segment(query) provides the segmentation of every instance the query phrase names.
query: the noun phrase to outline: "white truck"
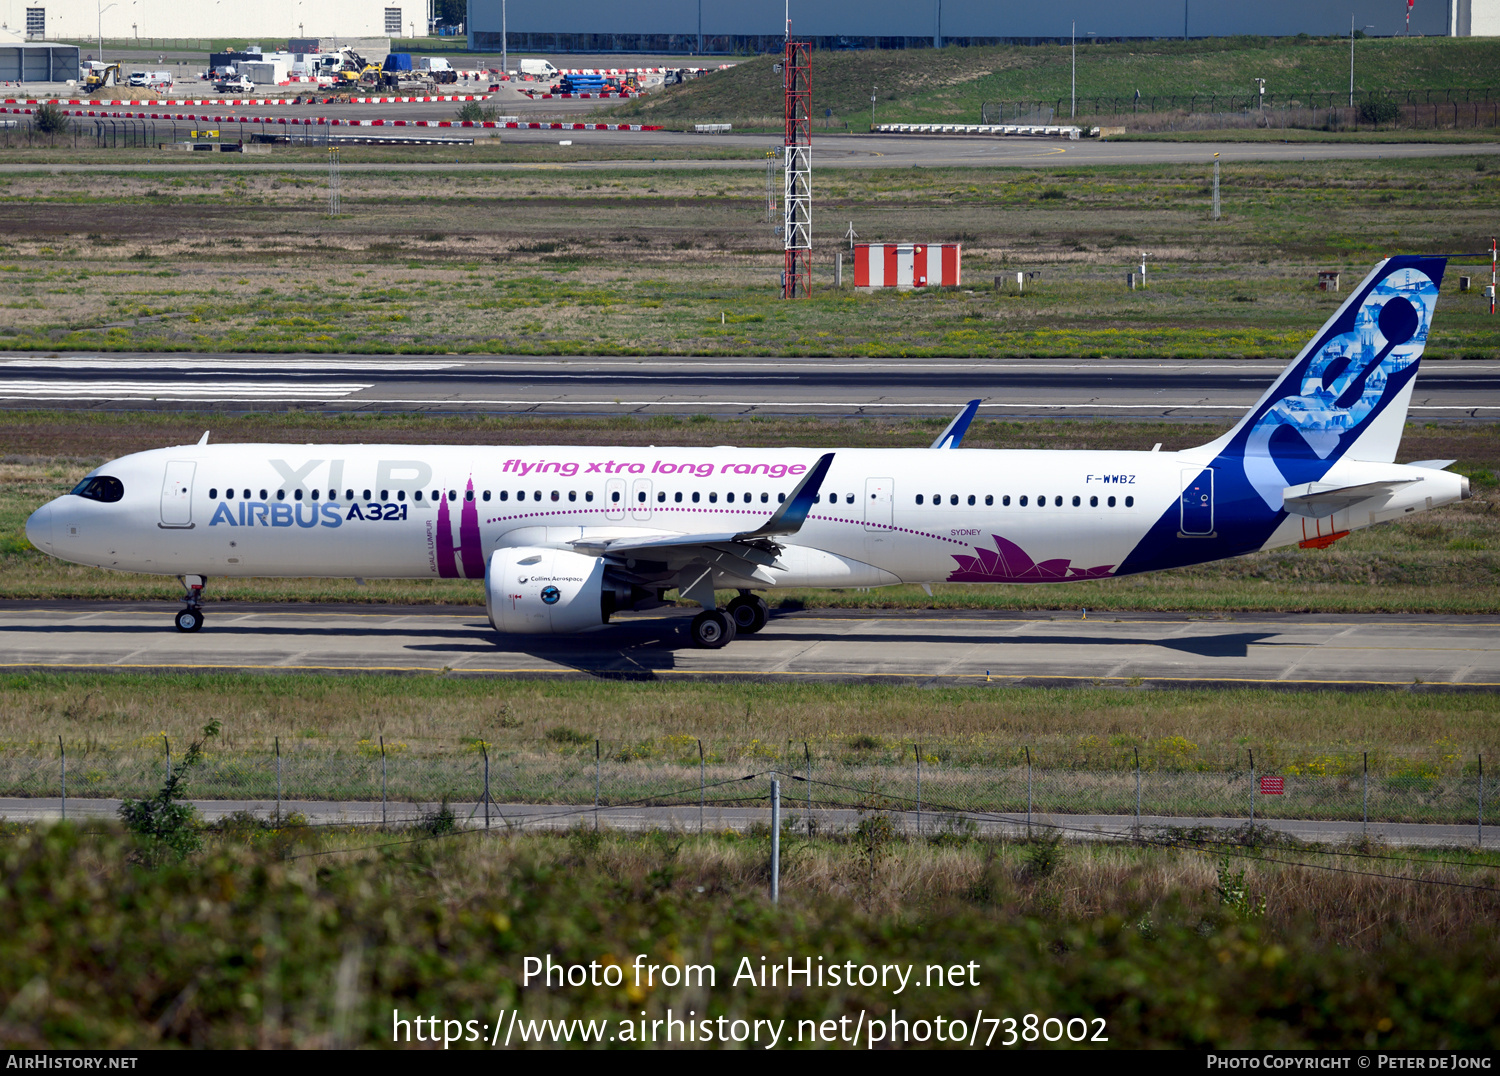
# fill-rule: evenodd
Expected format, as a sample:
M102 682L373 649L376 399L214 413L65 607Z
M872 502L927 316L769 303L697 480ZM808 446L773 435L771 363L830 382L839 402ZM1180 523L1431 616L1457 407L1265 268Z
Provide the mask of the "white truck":
M537 59L521 59L520 64L520 74L524 77L528 77L540 80L550 80L559 76L561 71L548 61Z
M174 81L172 73L168 71L135 71L129 75L128 85L132 87L146 87L154 89L170 89Z
M415 57L414 62L415 70L426 75L436 84L449 84L458 82L458 73L445 57Z

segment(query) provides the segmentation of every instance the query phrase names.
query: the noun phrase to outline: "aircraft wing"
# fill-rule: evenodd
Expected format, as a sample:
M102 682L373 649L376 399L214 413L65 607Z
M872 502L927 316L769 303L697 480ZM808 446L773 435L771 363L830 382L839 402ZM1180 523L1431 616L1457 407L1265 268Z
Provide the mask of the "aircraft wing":
M958 448L981 403L981 399L975 399L968 402L964 408L950 423L935 441L930 445L930 449L954 449Z
M1316 482L1285 488L1283 495L1284 508L1290 513L1310 517L1325 517L1372 497L1391 493L1402 486L1418 480L1414 478L1373 482L1344 486Z
M569 543L578 551L602 556L629 556L636 559L677 561L685 559L730 556L765 566L773 565L781 547L770 538L795 534L802 526L834 458L834 453L827 453L810 469L788 497L765 522L753 530L737 532L691 533L670 535L652 534L612 538L582 538Z

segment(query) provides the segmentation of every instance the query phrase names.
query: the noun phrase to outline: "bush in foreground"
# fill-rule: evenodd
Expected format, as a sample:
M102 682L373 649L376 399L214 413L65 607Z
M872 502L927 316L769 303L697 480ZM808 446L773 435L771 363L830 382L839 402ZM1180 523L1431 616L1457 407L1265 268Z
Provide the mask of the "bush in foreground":
M922 850L901 844L879 868L878 884L900 885L922 869L926 893L870 911L836 894L862 868L849 842L794 842L781 907L767 904L761 838L607 835L587 843L562 834L509 837L388 838L383 848L367 832L310 838L296 850L223 839L195 858L146 870L128 861L129 842L116 835L62 827L6 835L0 850L0 1036L15 1047L390 1045L392 1013L492 1022L498 1010L517 1008L528 1018L663 1019L667 1010L752 1019L820 1020L845 1015L972 1018L977 1014L1104 1017L1111 1047L1345 1047L1494 1049L1500 1042L1492 1014L1500 1009L1500 943L1482 928L1441 946L1417 929L1376 934L1363 950L1328 943L1308 922L1239 914L1216 893L1213 865L1187 855L1180 900L1140 889L1161 872L1147 862L1129 885L1099 873L1109 857L1074 850L1045 878L1023 870L1026 849L949 842ZM758 967L762 954L768 963L809 957L831 963L979 964L978 987L764 989L730 985L742 956ZM519 988L524 957L630 965L639 952L653 963L712 964L718 987ZM1296 891L1257 873L1234 884L1285 901ZM1091 874L1102 879L1083 910L1066 896ZM944 888L982 874L988 881L965 899ZM325 839L348 850L316 855Z

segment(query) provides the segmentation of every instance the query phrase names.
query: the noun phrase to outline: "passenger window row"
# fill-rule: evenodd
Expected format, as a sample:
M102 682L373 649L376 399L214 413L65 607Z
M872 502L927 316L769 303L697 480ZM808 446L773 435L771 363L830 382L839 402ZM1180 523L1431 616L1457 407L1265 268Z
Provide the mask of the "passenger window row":
M119 499L122 494L120 484L115 479L91 479L81 484L74 492L95 499ZM564 498L561 491L551 490L549 499L540 489L530 493L531 500L559 502ZM814 503L819 503L825 495L830 505L839 503L838 492L813 497ZM239 495L242 499L257 499L252 488L240 488ZM432 490L425 499L439 502L445 495L442 490ZM1016 504L1025 508L1034 502L1028 495L1019 495ZM618 504L624 499L622 491L616 490L610 493L611 504ZM637 504L646 504L649 496L645 490L636 490ZM656 502L663 505L668 501L668 491L656 491ZM509 490L499 490L497 495L498 501L507 502L512 497ZM528 491L516 490L514 496L518 502L528 501ZM932 506L941 506L944 502L944 494L932 494ZM947 504L957 506L962 502L959 494L949 494ZM684 504L684 492L671 493L672 503ZM701 503L704 493L695 491L690 494L690 503ZM1065 497L1055 494L1052 499L1053 507L1063 507ZM448 489L446 499L451 502L458 500L459 490ZM578 502L578 491L570 490L565 492L567 501ZM740 503L751 504L757 499L750 493L743 493ZM1100 507L1100 496L1092 495L1088 498L1089 507ZM343 499L353 502L356 498L354 489L345 489ZM718 492L707 492L707 503L718 504ZM1012 495L1001 495L1001 507L1011 507ZM363 489L361 499L367 502L373 500L372 489ZM1046 507L1048 496L1035 497L1035 507ZM1106 507L1117 507L1117 498L1111 494L1105 499ZM258 500L269 500L272 491L260 488ZM487 503L493 498L490 490L481 491L479 499ZM964 500L968 506L977 506L977 495L970 494ZM328 489L327 500L339 500L338 489ZM274 499L286 500L286 489L274 490ZM769 504L770 494L762 491L758 497L760 504ZM223 491L226 499L235 499L237 489L229 488ZM915 494L915 505L923 506L927 499L924 494ZM585 503L594 502L594 491L586 490L583 497ZM1082 507L1082 496L1072 495L1071 506ZM855 493L844 493L844 504L854 504ZM984 506L994 506L995 495L984 495ZM318 501L322 491L314 488L309 494L311 500ZM424 490L412 493L413 501L424 501ZM725 493L725 503L736 503L736 493ZM303 500L303 489L293 490L293 500ZM406 501L406 490L397 490L396 501ZM1124 507L1134 507L1134 496L1125 496ZM475 501L475 490L463 493L466 501ZM390 490L381 490L379 500L390 500ZM210 499L218 499L219 489L210 488ZM785 502L786 493L778 493L777 504Z
M530 500L560 502L564 496L564 491L551 490L549 496L539 489L530 493ZM412 495L413 501L441 501L445 495L442 490L434 490L429 494L416 490ZM283 489L272 491L260 488L258 500L285 500L288 492ZM239 488L240 499L256 499L255 491L249 488ZM512 494L507 490L501 490L494 496L501 502L510 501ZM740 495L740 503L753 504L756 496L749 492ZM528 491L518 489L514 494L515 501L528 501ZM622 491L611 491L610 502L617 504L623 500ZM639 489L636 493L637 503L646 504L648 497L646 491ZM566 501L577 502L579 498L577 490L565 491ZM656 502L662 504L668 503L667 491L657 491ZM596 497L591 489L583 492L584 503L592 503ZM449 489L445 498L450 502L458 500L459 491ZM699 504L704 494L692 491L689 503ZM354 489L345 489L343 500L356 501ZM236 499L236 488L224 489L224 499ZM684 492L672 493L672 503L684 503ZM763 492L758 495L760 504L770 504L770 493ZM361 498L367 502L374 499L371 489L363 489ZM484 490L478 497L484 502L491 502L492 491ZM292 490L292 500L303 501L303 489ZM328 489L327 500L334 501L339 499L338 490ZM706 494L708 503L718 503L718 492L710 492ZM314 488L309 494L310 500L319 501L322 491ZM391 500L389 490L380 490L379 501ZM736 503L736 493L725 493L725 503ZM219 491L217 486L209 489L210 499L219 499ZM406 490L397 490L394 499L405 502ZM475 491L465 491L465 501L475 501ZM777 504L785 501L786 493L777 493ZM847 498L851 504L854 496L850 494Z
M1031 502L1029 495L1020 495L1017 500L1018 507L1027 507ZM1053 507L1063 507L1065 498L1060 495L1053 495L1052 502ZM1044 495L1035 498L1035 506L1044 508L1048 503L1048 497ZM943 494L933 494L930 502L934 506L943 505ZM1092 495L1087 499L1090 507L1100 507L1100 496ZM950 494L947 502L955 507L960 504L960 494ZM1082 507L1082 496L1072 495L1071 500L1072 507ZM1003 495L1000 499L1001 506L1008 507L1013 503L1010 495ZM1117 498L1112 495L1106 498L1106 506L1112 508L1117 507ZM992 506L995 501L994 495L985 495L983 502L985 506ZM1125 496L1123 505L1128 508L1134 506L1134 496ZM966 500L967 505L972 506L977 504L976 495L969 494ZM916 494L914 500L916 505L924 505L924 494Z

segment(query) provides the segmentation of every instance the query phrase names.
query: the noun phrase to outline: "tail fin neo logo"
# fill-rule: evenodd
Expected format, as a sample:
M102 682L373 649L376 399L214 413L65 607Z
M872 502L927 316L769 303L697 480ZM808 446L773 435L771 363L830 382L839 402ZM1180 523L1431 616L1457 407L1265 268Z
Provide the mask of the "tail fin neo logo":
M1369 427L1377 415L1408 385L1416 371L1434 313L1443 266L1440 259L1401 259L1407 266L1391 268L1355 301L1351 301L1326 328L1305 360L1287 372L1278 386L1286 393L1264 402L1262 411L1239 432L1245 478L1270 510L1283 508L1283 490L1291 485L1320 479ZM1411 266L1412 261L1424 262L1422 270Z

